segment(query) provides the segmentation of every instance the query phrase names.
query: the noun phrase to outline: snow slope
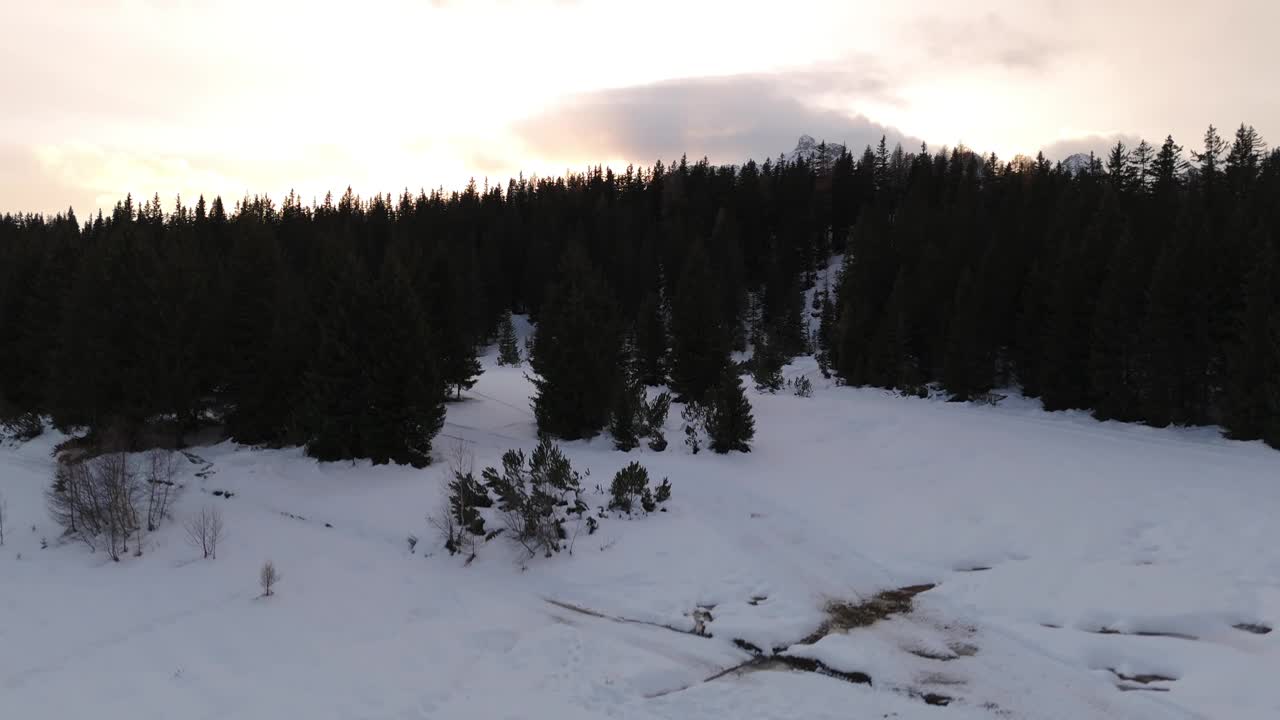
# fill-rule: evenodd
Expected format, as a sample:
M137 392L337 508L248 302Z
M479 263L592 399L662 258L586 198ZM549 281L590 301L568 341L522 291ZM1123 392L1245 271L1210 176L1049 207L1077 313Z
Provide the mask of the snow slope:
M1232 625L1278 626L1280 614L1280 454L1255 443L1226 442L1210 430L1162 430L1093 421L1082 414L1044 412L1014 396L995 408L892 397L884 392L833 387L804 359L785 371L814 379L814 398L753 394L758 436L751 455L688 454L673 410L667 452L615 453L606 437L564 446L591 488L634 458L675 487L669 512L633 519L609 519L595 535L579 534L572 555L527 560L501 539L483 546L470 566L442 551L424 518L440 501L444 463L425 469L313 463L298 450L266 451L222 445L193 449L176 517L215 502L226 517L227 533L216 561L201 561L176 521L148 537L144 555L115 564L79 545L57 543L41 497L50 477L52 437L0 450L0 488L9 504L7 543L0 550L0 718L460 718L1280 718L1280 632L1253 635ZM524 368L497 368L489 357L484 375L465 401L452 405L436 456L460 439L474 450L478 467L496 463L504 449L536 444ZM919 583L938 584L915 598L915 611L805 645L798 642L822 624L827 600L859 601L881 590ZM870 686L766 664L703 681L752 658L734 639L870 676ZM258 598L256 570L269 557L283 573L276 597ZM708 638L690 634L699 607L709 609ZM953 698L946 708L924 703L926 692ZM410 532L422 538L412 555L405 541Z

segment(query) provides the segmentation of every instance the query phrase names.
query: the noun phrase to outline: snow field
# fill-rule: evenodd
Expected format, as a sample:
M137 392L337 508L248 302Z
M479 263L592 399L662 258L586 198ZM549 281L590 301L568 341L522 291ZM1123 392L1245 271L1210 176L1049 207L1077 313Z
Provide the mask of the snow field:
M318 465L296 450L251 450L228 443L190 449L174 520L146 539L144 556L113 563L77 544L60 544L42 498L51 476L53 436L0 450L0 488L10 504L6 543L0 550L0 717L199 718L849 718L1280 718L1280 633L1255 634L1234 625L1278 626L1280 616L1280 454L1259 444L1223 441L1213 429L1157 429L1093 421L1082 413L1045 413L1015 394L995 408L893 397L881 391L832 387L805 358L785 370L814 380L814 398L751 393L758 433L751 454L691 456L681 442L678 408L669 416L667 452L615 453L607 436L563 445L597 506L615 471L634 459L674 485L668 513L605 520L596 534L578 533L571 555L530 559L500 538L482 546L471 564L445 553L424 518L440 505L447 450L460 439L474 452L477 469L497 463L503 450L536 445L525 368L500 368L488 356L484 375L465 401L451 405L433 466L423 471L345 463ZM828 600L857 602L884 590L919 583L938 584L915 598L914 612L797 646L823 623ZM871 676L870 687L786 668L747 668L703 681L752 659L734 640ZM222 509L228 529L214 562L187 546L180 520L207 503ZM275 598L258 598L257 569L268 558L283 574ZM696 612L708 613L705 638L694 634ZM952 698L945 708L924 703L924 692ZM411 532L421 539L412 555L405 539Z

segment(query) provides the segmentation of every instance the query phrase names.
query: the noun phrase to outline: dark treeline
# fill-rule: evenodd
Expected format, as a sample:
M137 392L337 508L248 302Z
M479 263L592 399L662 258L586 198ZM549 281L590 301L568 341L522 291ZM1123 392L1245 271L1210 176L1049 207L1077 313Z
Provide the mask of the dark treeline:
M1227 143L1211 129L1190 163L1172 139L1066 165L1020 157L1006 163L959 148L935 153L878 147L854 156L836 147L737 167L681 162L617 174L605 168L554 179L513 180L506 186L361 199L350 194L307 207L291 194L279 207L264 198L247 198L228 211L219 199L190 206L126 201L82 224L74 215L0 217L0 414L14 427L36 428L43 420L137 441L146 429L162 426L182 434L213 423L247 444L303 444L319 459L354 458L424 464L450 398L459 397L478 377L477 349L501 335L507 312L528 313L537 324L530 361L536 389L531 408L543 433L567 439L596 435L637 386L669 385L678 402L742 410L745 401L731 351L753 349L751 370L759 387L776 388L782 363L810 351L844 383L916 391L934 381L961 400L1013 382L1052 408L1091 408L1099 418L1187 424L1222 423L1232 436L1280 443L1280 156L1245 126ZM845 257L842 273L827 283L824 270L837 253Z

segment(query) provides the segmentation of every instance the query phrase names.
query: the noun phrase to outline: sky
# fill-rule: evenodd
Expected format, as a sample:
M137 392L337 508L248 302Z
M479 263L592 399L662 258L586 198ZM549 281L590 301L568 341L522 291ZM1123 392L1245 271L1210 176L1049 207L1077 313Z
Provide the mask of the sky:
M366 0L360 3L280 0L0 0L0 89L0 212L58 212L73 207L82 218L130 194L193 201L196 196L299 193L306 201L351 186L358 194L461 187L471 178L501 184L516 173L554 175L596 164L645 165L682 155L730 164L790 151L802 133L859 148L886 135L891 143L965 146L1004 157L1043 150L1053 159L1143 137L1157 144L1168 134L1191 150L1212 122L1227 133L1244 121L1280 144L1280 96L1273 73L1280 64L1280 3L1273 0L827 0L645 0Z

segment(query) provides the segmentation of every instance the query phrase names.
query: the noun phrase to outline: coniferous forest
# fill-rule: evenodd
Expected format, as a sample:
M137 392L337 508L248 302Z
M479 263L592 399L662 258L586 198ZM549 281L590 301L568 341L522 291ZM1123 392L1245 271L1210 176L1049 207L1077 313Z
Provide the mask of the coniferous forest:
M810 352L840 383L922 393L935 384L956 400L983 399L993 388L1015 385L1050 409L1087 409L1100 419L1186 425L1220 424L1230 437L1280 444L1280 159L1249 126L1226 139L1211 128L1189 153L1170 138L1067 164L1020 156L1007 162L964 149L867 148L857 156L836 146L731 167L692 162L510 181L507 185L392 196L266 199L122 202L108 215L5 215L0 221L0 417L16 434L36 434L46 421L139 446L160 427L178 443L202 428L218 427L245 444L302 445L317 459L426 464L448 402L463 396L479 375L478 348L501 341L505 363L520 363L509 314L527 314L536 325L527 366L537 391L530 404L541 432L564 440L598 435L641 386L669 386L675 401L725 410L720 427L746 427L747 438L712 438L713 449L746 449L751 423L740 376L750 371L760 388L776 389L786 360ZM734 363L734 351L755 351L746 365ZM844 259L839 274L824 272L836 256Z

